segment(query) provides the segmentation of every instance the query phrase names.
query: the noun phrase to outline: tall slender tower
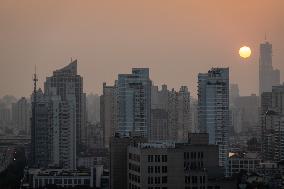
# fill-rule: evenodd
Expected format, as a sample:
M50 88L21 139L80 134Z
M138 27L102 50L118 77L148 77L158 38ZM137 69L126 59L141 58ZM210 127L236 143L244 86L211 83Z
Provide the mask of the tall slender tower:
M262 96L260 95L264 92L271 92L272 90L272 86L275 86L280 84L280 71L277 69L273 69L272 60L272 44L266 41L265 43L260 44L260 48L259 67L259 95Z
M36 96L37 90L37 85L38 77L37 79L36 68L35 71L33 79L33 82L34 86L32 98L32 110L31 127L31 150L30 161L31 165L34 165L35 163L35 134L36 118L35 120L36 112L36 108L37 94Z

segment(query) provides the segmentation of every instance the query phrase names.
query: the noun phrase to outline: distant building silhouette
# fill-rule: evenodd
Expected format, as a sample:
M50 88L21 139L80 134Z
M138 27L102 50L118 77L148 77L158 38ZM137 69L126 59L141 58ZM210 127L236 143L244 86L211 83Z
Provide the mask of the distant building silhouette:
M239 113L239 117L240 121L239 125L234 125L235 128L236 126L236 130L252 133L255 133L256 135L258 128L258 121L259 115L258 111L259 107L259 98L256 94L252 94L249 96L241 96L236 98L235 101L235 108L238 113Z
M152 86L152 121L150 131L150 137L151 141L169 141L182 142L187 141L187 134L193 131L192 124L190 106L190 93L188 90L187 86L181 86L179 91L175 91L173 88L171 91L168 90L166 85L162 85L162 90L158 90L158 86Z
M117 89L116 85L112 86L107 86L106 83L103 83L103 93L100 97L100 119L101 125L103 129L104 146L108 148L109 147L109 143L110 137L113 137L117 128L117 110L118 112L117 105Z
M22 133L26 134L30 134L30 129L31 109L31 105L27 100L25 97L23 97L15 103L12 104L12 119L13 123L18 130Z
M264 92L271 92L272 90L272 86L275 86L280 84L280 71L277 69L273 69L272 60L272 44L266 41L265 43L260 44L260 48L259 67L259 95L262 96L260 95Z
M240 96L239 91L239 89L238 84L230 84L230 95L229 93L230 99L230 106L234 106L235 104L235 99Z

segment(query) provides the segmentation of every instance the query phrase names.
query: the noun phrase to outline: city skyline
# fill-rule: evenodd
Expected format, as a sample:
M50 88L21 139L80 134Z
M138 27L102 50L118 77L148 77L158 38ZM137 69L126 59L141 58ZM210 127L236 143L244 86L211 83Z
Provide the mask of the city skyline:
M0 80L0 188L39 189L43 188L138 189L229 189L284 188L284 43L283 0L217 0L213 1L197 0L145 0L141 1L123 0L96 1L92 0L43 0L0 0L0 55L1 59Z
M45 3L30 0L21 3L14 1L4 1L0 9L3 15L0 19L3 30L0 44L3 69L1 71L0 92L1 96L8 94L15 95L16 97L29 96L32 90L31 78L36 64L39 77L39 86L43 89L43 82L46 76L51 75L52 71L69 63L69 58L78 59L79 65L79 72L84 78L85 92L102 94L102 83L112 84L118 73L128 73L132 67L147 67L151 68L150 75L155 85L167 84L171 88L177 89L182 85L187 85L195 98L197 91L197 74L203 72L212 67L230 67L231 83L239 83L240 95L258 94L258 70L259 44L263 42L267 32L267 40L273 44L273 66L283 72L284 66L281 64L284 60L281 54L284 50L282 33L284 29L281 19L284 13L280 12L284 2L280 1L255 1L245 2L246 6L237 1L227 2L219 0L217 4L207 3L197 1L153 2L146 1L140 2L132 2L122 1L118 4L114 2L110 3L87 1L83 4L73 1L68 2L67 6L64 0L59 3L52 1ZM242 45L248 45L252 50L251 58L244 60L239 57L238 50ZM11 80L11 72L18 76ZM174 77L167 77L170 75L177 75ZM284 80L282 75L280 81Z

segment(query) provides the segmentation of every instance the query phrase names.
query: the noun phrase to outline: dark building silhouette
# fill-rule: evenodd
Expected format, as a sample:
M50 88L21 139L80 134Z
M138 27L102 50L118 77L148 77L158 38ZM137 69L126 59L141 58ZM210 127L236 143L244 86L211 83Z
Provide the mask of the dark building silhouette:
M271 92L272 90L272 86L275 86L280 84L280 72L278 69L274 69L272 63L272 44L266 41L265 43L260 44L260 48L259 67L259 95L262 96L260 95L264 92Z

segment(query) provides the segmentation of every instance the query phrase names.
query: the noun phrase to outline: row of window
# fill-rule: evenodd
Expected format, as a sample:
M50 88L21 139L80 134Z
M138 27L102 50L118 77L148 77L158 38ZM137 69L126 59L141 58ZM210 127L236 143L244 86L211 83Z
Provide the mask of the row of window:
M185 183L187 184L191 184L189 183L193 184L197 184L198 182L198 176L185 176ZM205 184L206 180L205 181L205 176L199 176L199 183L201 184Z
M189 187L191 186L186 186L185 189L206 189L206 187L205 186L201 186L198 188L197 186Z
M135 185L136 184L129 183L129 189L140 189L140 187Z
M160 173L161 171L161 167L162 167L162 173L167 173L167 166L153 166L148 166L148 173Z
M190 162L186 161L185 163L184 161L184 169L187 170L200 169L204 168L204 164L203 161L196 161Z
M229 160L229 164L234 164L232 165L236 164L234 165L241 164L258 164L262 161L258 160Z
M140 183L140 176L139 176L129 173L129 180L133 182Z
M167 155L148 155L148 162L167 162Z
M136 171L134 172L139 172L140 174L140 166L135 164L129 163L129 170Z
M68 185L66 184L71 185L89 185L90 183L90 179L82 179L84 180L80 179L54 179L54 181L51 179L35 179L35 185L38 186L44 186L49 184L53 184L62 185L60 184Z
M167 176L164 176L160 177L148 177L148 184L162 184L160 183L165 184L169 181L168 180Z

